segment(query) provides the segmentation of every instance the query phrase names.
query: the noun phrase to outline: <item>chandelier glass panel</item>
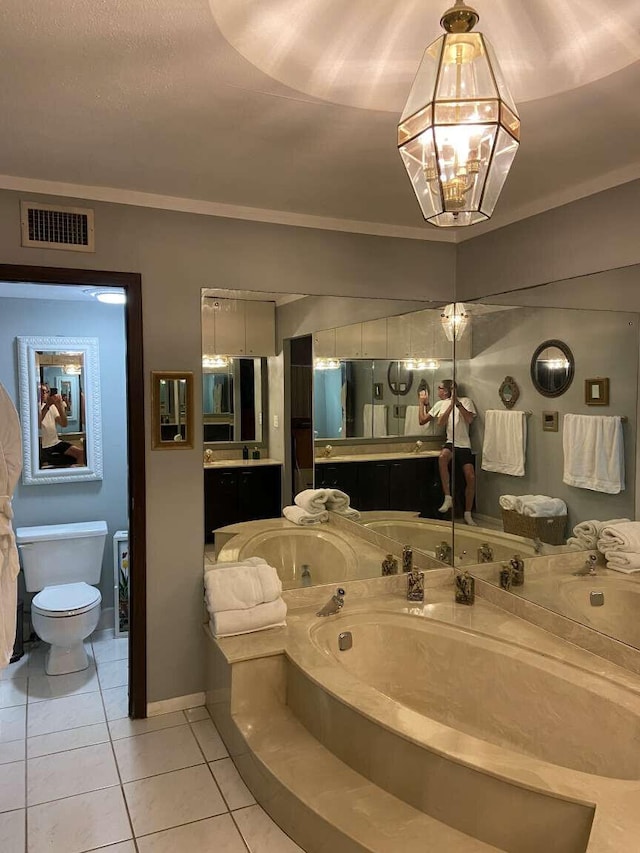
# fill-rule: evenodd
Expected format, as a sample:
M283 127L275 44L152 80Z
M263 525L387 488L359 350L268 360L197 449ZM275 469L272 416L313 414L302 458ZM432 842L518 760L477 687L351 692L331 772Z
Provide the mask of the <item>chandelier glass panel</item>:
M482 33L468 32L477 20L477 14L459 1L442 18L443 27L461 31L448 32L426 48L398 127L398 147L425 219L435 225L442 227L471 225L488 219L492 213L518 148L520 139L520 122L514 102L504 81L492 48ZM474 14L462 15L461 10Z

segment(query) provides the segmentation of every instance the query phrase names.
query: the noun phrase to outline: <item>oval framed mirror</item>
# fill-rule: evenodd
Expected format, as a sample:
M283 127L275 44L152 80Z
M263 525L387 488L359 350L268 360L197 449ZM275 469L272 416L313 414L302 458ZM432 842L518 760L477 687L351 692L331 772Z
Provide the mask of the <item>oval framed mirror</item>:
M514 378L510 376L506 376L499 388L498 391L500 398L503 404L507 409L511 409L516 403L520 394L519 387Z
M543 341L536 349L531 360L531 379L534 386L539 393L546 397L556 397L565 393L573 381L575 369L575 362L572 352L565 342L555 339Z
M387 379L388 385L393 394L398 395L404 395L408 394L413 382L413 371L402 361L390 361L387 372Z

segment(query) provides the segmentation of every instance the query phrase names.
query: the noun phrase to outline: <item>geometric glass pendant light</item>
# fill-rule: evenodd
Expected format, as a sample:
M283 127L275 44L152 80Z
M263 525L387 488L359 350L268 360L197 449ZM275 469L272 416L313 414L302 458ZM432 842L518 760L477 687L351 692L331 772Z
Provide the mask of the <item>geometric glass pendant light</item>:
M438 227L466 226L487 220L492 214L520 143L520 121L515 104L504 81L492 47L483 34L470 32L479 19L477 11L458 0L444 14L440 22L446 33L426 48L398 126L398 148L425 219Z
M470 320L470 316L468 311L463 303L452 303L444 307L441 316L441 324L446 337L451 342L460 340L464 334Z

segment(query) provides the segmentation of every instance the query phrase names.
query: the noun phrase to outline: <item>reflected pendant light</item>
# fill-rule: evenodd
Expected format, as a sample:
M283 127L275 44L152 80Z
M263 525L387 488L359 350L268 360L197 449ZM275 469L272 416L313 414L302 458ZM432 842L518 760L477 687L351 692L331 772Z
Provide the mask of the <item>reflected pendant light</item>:
M462 337L466 329L470 319L469 314L463 303L452 303L444 307L441 317L442 326L446 337L450 342L459 341Z
M482 33L470 32L479 20L477 11L457 0L455 5L444 13L441 24L446 33L426 48L398 127L398 147L425 219L438 227L466 226L487 220L492 214L519 145L520 137L520 121L515 105L501 74L493 49Z

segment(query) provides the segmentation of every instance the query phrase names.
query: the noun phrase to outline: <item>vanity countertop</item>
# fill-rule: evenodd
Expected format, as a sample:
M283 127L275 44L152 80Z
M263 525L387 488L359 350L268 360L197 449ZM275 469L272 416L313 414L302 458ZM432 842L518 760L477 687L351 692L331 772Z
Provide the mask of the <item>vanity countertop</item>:
M315 460L315 464L319 464L362 461L379 461L392 460L413 459L427 457L438 457L440 454L440 450L421 450L420 452L410 451L399 452L367 453L324 456L325 455L316 456Z
M262 458L258 459L229 459L223 460L217 459L210 462L204 462L204 469L219 468L248 468L260 466L279 465L283 464L281 461L269 458Z

